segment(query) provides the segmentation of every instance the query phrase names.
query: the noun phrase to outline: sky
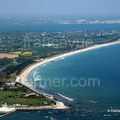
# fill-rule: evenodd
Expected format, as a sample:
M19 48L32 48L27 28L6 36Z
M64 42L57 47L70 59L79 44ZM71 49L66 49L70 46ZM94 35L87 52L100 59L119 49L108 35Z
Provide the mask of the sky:
M119 4L120 6L120 0L0 0L0 17L3 16L74 16L85 17L102 16L108 17L111 16L120 16L120 9Z

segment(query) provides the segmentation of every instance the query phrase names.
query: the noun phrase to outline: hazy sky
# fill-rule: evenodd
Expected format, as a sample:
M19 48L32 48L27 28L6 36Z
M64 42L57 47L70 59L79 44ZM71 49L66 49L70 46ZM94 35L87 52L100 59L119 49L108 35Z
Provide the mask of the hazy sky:
M0 0L0 16L22 16L26 15L30 16L34 15L35 17L36 15L41 16L41 15L44 16L87 16L85 17L94 16L120 16L120 0Z

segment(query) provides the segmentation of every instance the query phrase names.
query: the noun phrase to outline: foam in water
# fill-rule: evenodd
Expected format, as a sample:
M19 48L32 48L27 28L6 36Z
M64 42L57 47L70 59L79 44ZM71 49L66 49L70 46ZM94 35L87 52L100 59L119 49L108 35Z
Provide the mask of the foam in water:
M38 70L37 70L33 72L33 77L32 75L33 80L33 84L35 82L41 82L41 76L39 74ZM40 84L39 85L40 90L41 89L45 89L45 86ZM37 83L37 85L38 85L38 84Z
M39 75L37 70L33 72L33 81L41 81L41 76Z
M59 93L57 93L58 95L64 98L69 101L73 102L75 100L72 98L70 98L63 95Z

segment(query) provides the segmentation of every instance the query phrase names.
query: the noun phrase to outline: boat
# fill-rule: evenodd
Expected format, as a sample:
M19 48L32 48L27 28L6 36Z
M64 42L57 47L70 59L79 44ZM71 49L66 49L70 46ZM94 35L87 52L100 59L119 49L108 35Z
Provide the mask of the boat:
M12 112L16 110L15 107L9 106L8 107L6 103L1 107L0 108L0 114L3 114Z

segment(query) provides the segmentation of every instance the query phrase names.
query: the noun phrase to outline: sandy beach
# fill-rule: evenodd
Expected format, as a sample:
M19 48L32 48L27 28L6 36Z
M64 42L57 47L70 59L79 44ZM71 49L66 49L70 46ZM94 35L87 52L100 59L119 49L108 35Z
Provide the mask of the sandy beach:
M22 72L21 73L18 77L21 78L21 82L25 84L26 84L26 80L28 75L32 70L41 65L45 64L49 62L54 61L58 59L62 59L62 58L76 54L82 53L88 51L100 48L109 46L117 44L120 44L120 40L117 41L103 44L94 45L90 47L78 50L73 51L66 53L61 54L56 56L50 57L52 58L45 59L41 61L37 62L36 63L31 65L28 67Z
M106 43L101 44L93 45L87 48L77 50L66 53L60 54L43 60L41 60L29 66L22 71L19 75L20 76L17 76L16 82L18 82L28 87L32 90L33 89L31 85L30 85L25 81L27 81L27 77L33 69L34 69L39 66L47 63L52 61L56 61L58 59L62 59L68 56L75 55L73 54L78 54L88 51L97 49L101 48L106 47L117 44L120 44L120 40L117 40L117 41ZM66 108L66 106L62 105L65 103L59 103L58 101L57 105L58 103L58 107L56 108Z

